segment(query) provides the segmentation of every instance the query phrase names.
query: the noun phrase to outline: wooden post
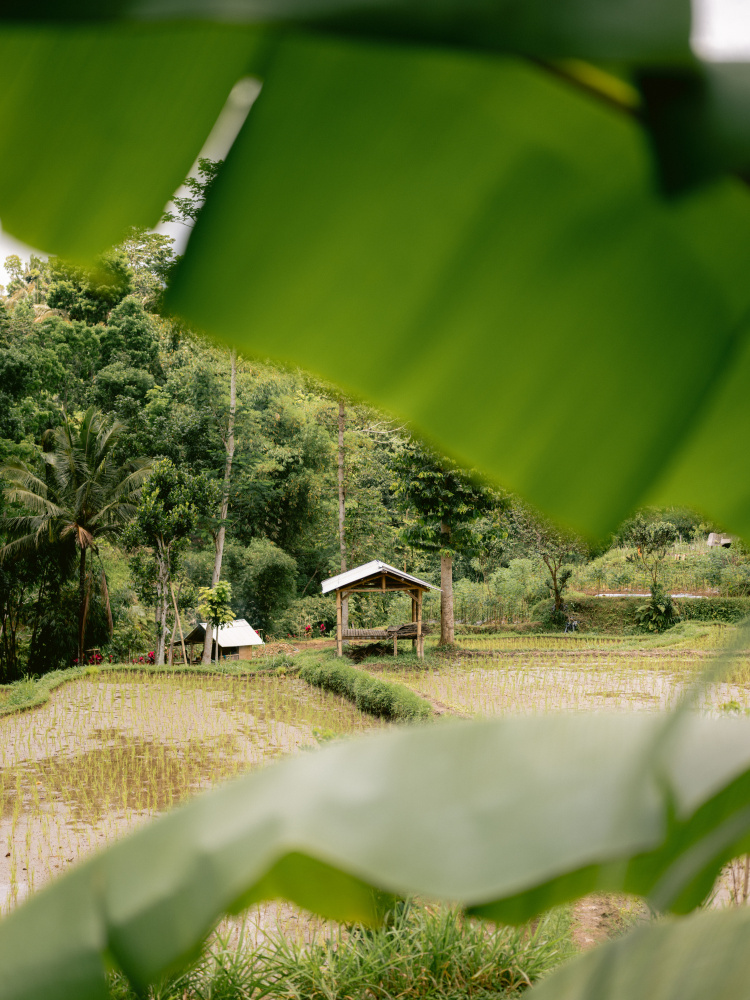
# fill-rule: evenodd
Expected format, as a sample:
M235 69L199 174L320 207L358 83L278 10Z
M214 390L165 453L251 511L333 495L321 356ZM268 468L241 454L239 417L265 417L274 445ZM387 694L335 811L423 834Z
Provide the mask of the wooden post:
M343 654L342 618L342 601L341 590L336 590L337 606L337 656L342 658Z
M412 598L411 603L411 622L416 624L417 616L417 597L418 591L411 591ZM412 641L412 652L417 652L418 645L416 637Z
M184 638L178 606L172 581L170 579L170 588L175 614L176 623L179 629L183 656L183 661L186 665L187 661ZM174 642L174 631L172 635L171 649L173 652ZM172 664L173 654L170 659L170 663Z
M423 594L421 590L418 592L417 603L417 655L419 659L424 659L424 641L422 633L422 610Z

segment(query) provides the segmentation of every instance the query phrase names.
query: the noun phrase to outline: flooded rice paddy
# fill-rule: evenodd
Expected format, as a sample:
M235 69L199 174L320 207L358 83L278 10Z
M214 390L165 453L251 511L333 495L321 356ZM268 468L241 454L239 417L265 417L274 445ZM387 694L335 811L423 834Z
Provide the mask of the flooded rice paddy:
M113 673L77 680L58 688L44 707L0 719L0 911L5 912L29 892L86 855L206 787L279 756L314 747L332 736L352 734L384 726L335 695L312 689L296 678L255 677L247 679L178 674L165 677Z
M283 755L312 749L331 738L384 728L386 724L358 711L350 702L291 677L255 675L250 677L139 673L106 671L63 684L41 708L0 718L0 914L84 857L210 785ZM712 627L670 647L651 642L602 637L461 636L461 651L449 657L429 656L426 670L383 660L364 667L405 684L443 709L465 717L567 711L665 711L675 704L735 630ZM750 712L750 657L744 653L733 655L723 681L701 693L697 709L708 713ZM267 904L265 924L297 920L285 904Z
M461 650L449 658L431 662L425 670L401 669L382 660L377 666L389 679L398 680L419 694L459 714L473 716L582 711L664 711L674 706L731 638L736 630L710 625L699 634L691 636L689 649L683 643L665 646L613 637L561 636L500 636L460 639ZM750 656L746 652L734 654L722 682L704 690L698 699L698 709L709 713L750 711Z

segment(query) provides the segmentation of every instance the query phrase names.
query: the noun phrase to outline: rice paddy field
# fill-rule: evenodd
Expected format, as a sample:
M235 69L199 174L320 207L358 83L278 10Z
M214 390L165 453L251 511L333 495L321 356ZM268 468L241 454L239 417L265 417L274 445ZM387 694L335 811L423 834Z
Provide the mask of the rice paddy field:
M377 670L448 710L464 716L485 716L563 711L665 711L672 706L736 635L735 628L719 625L675 629L675 635L635 638L588 636L579 634L542 636L508 635L458 637L459 650L449 657L428 657L425 669L416 669L413 662L406 668L384 658L377 663ZM750 654L744 651L733 651L723 681L700 693L699 710L715 714L730 711L750 711Z
M5 912L27 894L86 855L210 785L288 753L300 752L334 736L344 736L383 727L385 723L361 713L343 698L311 688L296 678L261 676L238 678L177 673L165 676L129 671L95 674L60 686L43 707L0 718L0 912Z
M60 685L42 707L0 717L0 912L6 912L28 894L96 850L211 785L287 754L310 751L332 737L345 737L386 727L386 723L358 711L350 702L328 692L311 688L296 676L261 673L243 677L130 670L105 669ZM459 650L447 656L436 650L434 637L424 665L409 655L365 661L361 666L386 679L398 680L432 702L436 710L465 717L564 711L663 711L670 708L737 633L730 626L691 626L660 637L631 638L576 635L537 636L513 634L458 637ZM698 710L711 713L750 712L750 655L736 650L728 658L725 679L700 695ZM278 921L284 907L267 907L268 921Z

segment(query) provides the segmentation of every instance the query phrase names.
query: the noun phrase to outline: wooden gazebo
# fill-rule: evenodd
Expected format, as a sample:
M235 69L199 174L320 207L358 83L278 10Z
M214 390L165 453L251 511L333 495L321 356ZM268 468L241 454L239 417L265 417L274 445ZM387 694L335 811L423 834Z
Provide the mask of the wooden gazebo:
M422 608L423 596L427 591L441 589L378 560L374 560L323 581L321 585L323 594L335 592L337 601L337 655L343 656L343 639L393 639L394 656L397 654L398 638L411 639L419 659L424 657L424 629L422 619ZM412 596L412 610L411 621L400 626L391 626L386 629L342 629L342 601L353 593L385 593L407 592Z

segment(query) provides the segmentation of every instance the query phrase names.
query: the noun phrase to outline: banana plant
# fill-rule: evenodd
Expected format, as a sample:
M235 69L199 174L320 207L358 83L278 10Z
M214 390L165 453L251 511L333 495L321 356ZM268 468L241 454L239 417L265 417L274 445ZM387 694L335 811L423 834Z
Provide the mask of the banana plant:
M255 76L263 86L209 193L167 297L172 311L240 350L300 364L401 416L457 459L521 494L568 526L597 537L642 502L691 503L745 537L750 536L750 470L737 443L749 437L750 201L743 179L750 164L749 66L703 63L691 52L689 0L117 0L105 6L81 0L42 0L33 7L5 0L0 7L0 216L6 231L44 250L88 262L133 226L152 226L194 162L236 81ZM750 728L745 720L706 720L684 710L666 719L505 719L401 731L289 760L203 796L118 844L37 894L0 924L0 990L4 997L104 997L106 965L116 963L140 988L194 953L219 916L280 896L337 920L375 920L392 895L414 892L454 900L490 920L519 921L595 888L638 892L673 917L572 962L536 989L544 997L738 997L749 993L748 919L743 912L687 914L702 902L723 862L750 848Z

